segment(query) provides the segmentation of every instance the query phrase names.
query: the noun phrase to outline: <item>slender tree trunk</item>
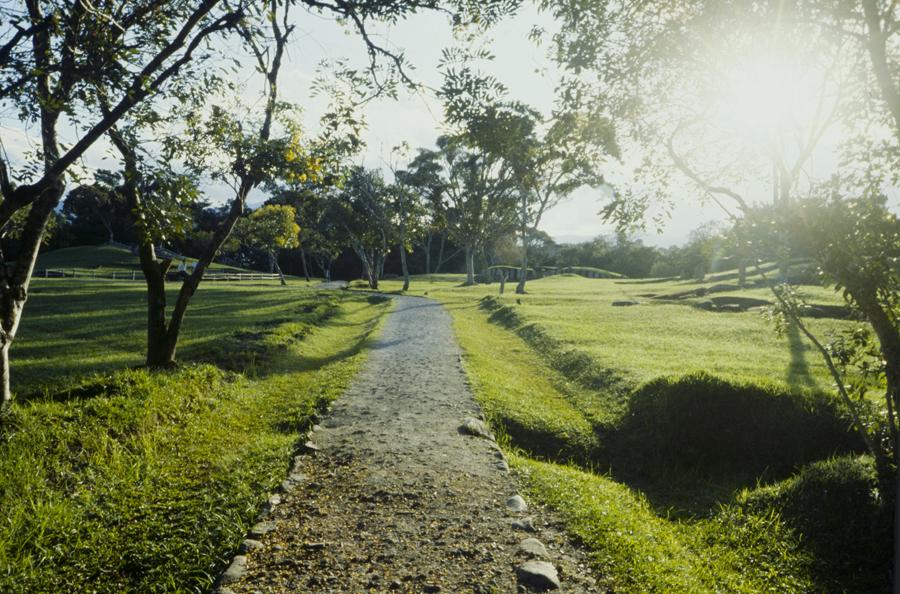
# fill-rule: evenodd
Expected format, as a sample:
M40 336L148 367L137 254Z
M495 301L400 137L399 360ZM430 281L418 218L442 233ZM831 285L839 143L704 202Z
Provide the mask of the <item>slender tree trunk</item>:
M278 256L277 252L273 252L272 256L272 260L274 268L278 275L280 280L281 286L287 286L286 279L285 281L285 276L278 262Z
M502 272L500 277L499 292L500 295L503 295L505 290L505 285L507 278L506 272Z
M439 247L439 252L437 262L434 273L438 274L441 267L444 262L443 260L446 240L446 231L441 231L441 237Z
M275 259L276 259L275 253L272 251L267 251L268 265L268 272L271 274L275 273L276 265Z
M142 245L139 254L147 288L147 339L146 366L153 368L170 367L174 365L174 353L170 346L167 320L166 283L166 275L171 261L157 262L151 246Z
M468 286L475 284L475 267L474 262L475 250L473 246L467 244L465 247L466 275L466 280L465 284Z
M406 250L401 242L400 247L400 253L402 273L404 278L404 282L403 284L402 291L406 292L409 288L410 282L410 277L407 262L407 257Z
M520 275L516 289L516 294L524 294L527 280L528 260L528 250L527 227L523 222L521 232L522 245Z
M430 230L427 234L427 238L424 246L425 250L425 271L426 275L431 275L431 252L432 246L433 234Z
M310 282L310 275L308 269L307 259L305 249L301 248L300 250L301 256L301 261L303 273L305 278L306 282Z

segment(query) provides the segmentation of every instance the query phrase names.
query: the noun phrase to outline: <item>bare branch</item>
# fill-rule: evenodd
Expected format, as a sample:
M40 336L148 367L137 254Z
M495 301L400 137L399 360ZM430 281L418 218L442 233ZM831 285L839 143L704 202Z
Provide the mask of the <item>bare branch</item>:
M741 210L748 211L748 205L742 196L736 192L726 187L713 185L707 181L697 172L690 166L686 159L679 155L674 146L674 138L681 131L685 124L683 123L678 125L667 140L667 150L676 167L710 196L717 205L731 218L735 218L735 215L715 196L720 195L728 197L737 203Z

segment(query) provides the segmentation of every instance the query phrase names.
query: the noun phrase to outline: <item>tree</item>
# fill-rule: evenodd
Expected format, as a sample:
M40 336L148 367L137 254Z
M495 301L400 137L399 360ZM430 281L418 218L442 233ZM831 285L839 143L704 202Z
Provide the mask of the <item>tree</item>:
M529 248L544 214L577 189L585 186L597 188L605 184L602 171L608 156L619 157L612 124L598 109L588 110L562 105L563 109L555 111L545 133L535 142L530 158L528 178L523 180L528 191L521 192L518 217L518 230L522 253L519 280L515 292L521 294L525 292L529 262Z
M0 235L9 233L9 223L17 213L28 212L14 260L2 253L0 272L0 398L5 407L10 400L9 351L20 322L36 257L47 225L64 192L67 172L97 140L136 106L157 94L195 55L208 39L236 25L243 15L244 5L208 0L164 2L157 0L105 3L98 7L88 2L65 2L61 0L25 0L0 7L0 20L9 24L0 34L0 101L15 108L21 124L40 123L39 150L18 170L4 156L0 158ZM61 121L68 119L84 131L73 143L64 147L58 138ZM99 85L108 90L111 109L100 113L89 90Z
M412 252L413 246L416 240L425 234L425 207L419 200L419 196L413 188L415 188L407 184L407 176L405 171L395 171L395 183L390 185L387 192L390 212L395 234L400 252L401 269L404 280L402 289L405 293L409 288L410 280L409 267L407 261L407 253Z
M445 261L444 256L444 249L446 238L447 214L443 199L444 188L441 173L441 166L436 153L421 148L402 173L400 182L410 191L415 194L415 201L424 218L422 231L414 240L423 250L425 257L425 274L431 274L432 270L431 262L433 242L436 235L440 235L440 247L435 273Z
M335 203L336 214L349 244L361 261L370 289L378 289L378 283L382 275L384 262L392 246L397 243L396 229L393 220L388 188L379 171L355 167L350 172Z
M444 198L447 210L448 232L451 239L464 250L467 276L465 284L470 285L475 283L475 257L493 238L511 232L515 221L516 189L511 170L506 161L497 155L478 151L468 146L465 138L445 136L438 139L439 155L443 169L444 183Z
M119 176L113 172L101 170L95 173L95 183L88 185L80 185L68 193L63 203L62 212L70 229L78 236L92 238L98 234L97 226L101 227L107 243L114 243L117 232L121 238L131 223L126 201L117 188L121 181Z
M157 258L155 244L168 230L165 225L154 224L160 220L171 225L170 213L178 211L185 195L170 191L167 184L150 185L138 154L136 128L158 119L151 115L126 132L114 126L110 131L110 138L122 157L126 183L124 191L139 228L138 251L148 290L148 343L146 364L150 367L167 367L174 364L177 345L187 308L207 269L230 236L244 210L247 197L253 189L276 178L300 181L318 175L323 159L313 156L301 142L299 128L286 116L287 108L278 101L277 81L288 39L293 29L289 22L290 4L271 0L254 14L258 25L248 20L242 21L237 30L256 61L258 71L265 79L264 106L262 116L253 132L245 132L243 123L220 107L214 105L207 119L189 121L192 134L185 143L171 138L170 145L196 170L216 167L212 163L228 163L227 170L217 170L222 179L229 178L235 193L229 204L227 216L221 220L190 274L183 281L170 317L167 312L166 277L172 260ZM283 134L273 138L274 127L280 122ZM157 168L154 178L160 179Z
M270 271L279 273L281 285L286 286L284 275L278 264L278 250L296 248L299 244L299 237L300 227L296 222L297 214L293 206L271 205L265 205L254 211L247 217L240 220L237 230L237 235L245 245L262 250L267 254L270 264Z

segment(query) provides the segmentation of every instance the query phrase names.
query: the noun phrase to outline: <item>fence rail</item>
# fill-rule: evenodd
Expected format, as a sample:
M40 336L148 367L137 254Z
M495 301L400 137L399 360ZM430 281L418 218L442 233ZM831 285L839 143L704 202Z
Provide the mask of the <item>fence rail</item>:
M67 269L36 269L32 277L41 278L72 278L140 281L144 280L142 272L136 270L132 271L122 271L100 272L91 270ZM279 280L280 276L275 273L262 273L258 272L238 273L207 272L202 279L208 281L245 281L268 280ZM182 278L184 274L176 272L171 272L166 276L170 280Z

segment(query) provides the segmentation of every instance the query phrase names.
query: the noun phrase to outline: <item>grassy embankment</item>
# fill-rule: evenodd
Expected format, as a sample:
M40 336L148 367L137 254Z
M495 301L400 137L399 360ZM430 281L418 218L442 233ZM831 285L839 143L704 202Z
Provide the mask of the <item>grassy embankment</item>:
M713 312L697 308L712 297L768 299L767 288L731 289L718 293L665 300L654 297L684 293L719 283L620 281L556 277L529 282L528 295L496 297L497 284L463 288L460 277L449 275L414 280L411 292L443 300L451 312L476 392L490 421L516 453L511 461L524 478L532 497L559 509L572 533L591 550L595 569L616 592L755 592L886 591L889 566L889 514L878 494L874 472L829 391L830 379L818 355L795 334L778 337L759 311ZM840 299L820 287L804 287L809 301L831 312ZM824 317L807 321L821 335L852 322ZM612 307L616 300L638 300L640 306ZM400 288L388 280L385 291Z
M0 505L5 519L0 528L0 592L114 592L205 591L236 549L268 493L282 480L297 442L317 412L343 391L363 360L366 343L388 305L364 296L318 292L294 282L286 289L271 283L202 285L188 316L179 359L189 363L174 371L154 373L132 367L142 363L143 329L142 285L136 283L61 279L36 282L13 354L13 379L17 396L0 438Z

